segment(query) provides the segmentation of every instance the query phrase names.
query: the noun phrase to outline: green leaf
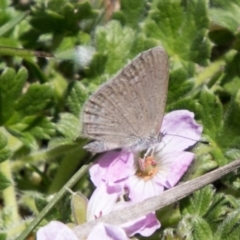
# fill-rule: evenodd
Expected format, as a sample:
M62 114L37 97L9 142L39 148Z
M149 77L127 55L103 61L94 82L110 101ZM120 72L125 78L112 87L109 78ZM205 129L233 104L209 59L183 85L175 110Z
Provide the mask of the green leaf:
M72 211L74 218L75 222L77 225L85 223L87 220L87 206L88 200L82 193L78 192L77 193L73 193L71 200L71 205Z
M66 196L58 202L47 214L45 218L50 221L53 220L58 220L63 222L67 222L71 220L69 218L71 209L70 208L70 203L69 196ZM35 198L35 202L36 206L39 211L40 212L48 203L45 198L37 196Z
M25 133L23 132L29 133L36 138L41 139L50 139L51 137L55 132L55 125L52 121L51 123L51 119L46 117L40 116L27 116L18 121L18 123L11 125L11 129L15 131Z
M209 23L209 19L207 13L208 2L205 0L200 1L196 0L190 1L170 0L163 0L161 1L154 1L152 4L152 8L149 17L144 26L144 30L148 36L159 40L161 44L171 56L187 61L192 61L202 65L206 65L210 56L210 43L206 37Z
M97 11L94 11L90 2L88 1L84 1L77 3L74 10L75 11L77 12L76 17L76 22L85 19L89 19L97 16ZM70 20L68 16L69 13L67 12L66 11L65 15L68 20ZM71 22L69 22L69 25L71 25Z
M12 182L7 179L0 170L0 191L1 191L12 185Z
M30 22L33 27L37 29L43 33L51 32L52 30L57 31L60 33L63 33L62 25L64 25L64 17L56 12L50 10L46 10L46 9L42 7L40 8L33 8L33 17Z
M47 78L39 67L39 65L38 65L33 61L31 59L25 58L25 63L29 70L30 75L32 73L36 76L40 83L44 83L49 81L48 80Z
M0 121L1 125L3 124L10 118L14 111L15 102L17 101L20 96L27 77L27 72L25 68L21 68L18 72L17 75L14 70L10 68L7 68L2 74L0 78Z
M219 99L209 90L205 87L204 87L200 94L200 105L197 106L196 111L198 116L201 120L203 124L204 128L204 132L208 135L210 141L211 141L210 150L214 160L221 166L227 163L227 160L223 150L221 147L222 138L220 135L221 130L223 126L223 108L221 103Z
M9 21L0 27L0 36L4 35L6 33L16 26L16 25L24 19L28 14L28 13L21 12L21 13L16 14L14 18L13 18Z
M0 234L0 240L7 240L7 233L3 231L1 231Z
M9 20L9 16L10 18L8 11L7 11L9 7L8 2L9 1L4 0L0 2L0 8L2 12L2 15L0 19L0 25L2 25Z
M35 196L35 203L36 207L40 213L41 211L48 203L48 201L46 200L47 199L39 196ZM59 216L58 212L57 212L56 208L52 208L51 211L49 211L46 217L46 219L51 220L55 219L56 220Z
M239 20L240 10L240 6L230 1L228 3L221 6L221 8L212 8L209 13L214 25L220 26L226 29L231 31L232 33L236 33L238 28L240 24L240 18Z
M38 113L46 109L52 101L53 97L53 91L51 85L47 84L39 85L41 84L35 83L30 85L27 91L19 100L16 107L16 110L20 112L24 115L30 115Z
M87 90L82 83L78 82L73 82L73 83L69 85L68 95L67 100L67 105L72 113L78 118L79 118L81 109L83 104L86 100L88 96L88 92Z
M112 75L117 73L127 62L127 61L132 59L130 52L131 49L135 48L134 40L136 40L135 31L128 27L123 27L116 21L110 21L107 25L98 27L95 34L96 41L97 51L94 55L91 63L88 68L84 70L86 78L81 82L85 85L89 87L89 92L95 91L97 86L98 86L107 80L111 78Z
M69 195L67 195L61 199L56 205L56 209L58 210L60 216L59 220L66 223L70 222L71 211L71 207Z
M0 163L6 160L11 156L12 152L8 146L7 147L8 141L8 140L5 129L1 128L0 129Z
M240 92L239 90L235 97L233 97L229 105L228 106L225 116L223 124L223 128L221 132L220 131L219 141L223 147L227 146L233 148L238 148L239 150L240 138L239 120L240 118ZM228 141L224 140L228 138Z
M194 217L193 220L193 238L194 240L213 239L213 235L211 229L209 225L203 218L199 217Z
M74 143L72 139L60 137L58 138L52 138L49 142L49 149L50 149L62 146L73 145Z
M82 142L77 145L75 145L75 148L72 148L71 151L65 152L61 151L61 149L59 146L59 150L62 152L63 158L61 159L61 163L58 169L57 173L52 181L51 185L48 192L50 194L54 193L60 190L64 185L73 175L79 167L79 163L80 164L85 161L86 158L88 154L86 151L84 151L82 147L85 142L82 141Z
M53 159L59 158L68 153L80 148L82 143L70 141L69 139L63 138L56 138L58 139L53 139L49 144L49 148L40 150L38 151L34 151L33 153L23 157L23 158L20 160L25 162L23 163L30 162L42 162L43 160L47 160L49 161ZM16 168L19 167L17 164ZM86 144L86 140L84 143Z
M0 149L2 149L7 146L8 141L4 128L0 128Z
M200 102L201 106L199 106L198 110L198 114L199 114L203 124L205 133L206 133L214 139L216 140L219 133L219 131L222 127L222 117L223 111L222 106L218 98L209 90L205 87L204 87L200 94Z
M143 16L144 12L144 1L132 0L133 1L123 0L121 2L121 11L117 12L114 13L112 18L114 19L118 19L119 20L126 25L131 26L129 27L135 28L139 26L139 22Z
M72 114L68 113L64 113L60 115L60 120L57 125L57 129L62 135L66 137L74 140L75 139L79 136L80 132L80 122L79 118L77 118Z
M191 199L191 203L193 212L190 212L194 215L198 215L203 217L207 212L212 203L213 197L215 193L215 191L211 185L209 185L199 191L196 191Z
M240 214L238 209L238 211L232 213L227 217L224 220L219 226L215 234L214 238L218 240L225 239L231 239L235 240L239 239L240 230L239 225Z
M234 209L238 209L240 206L240 202L238 198L235 198L235 196L228 194L224 195L224 196L228 204L230 204Z
M35 150L39 148L38 144L36 140L30 133L27 132L23 133L25 132L20 132L13 128L10 127L6 129L9 131L10 135L11 134L21 141L24 145L31 149L35 149Z
M235 51L231 51L228 58L226 60L226 66L223 77L222 76L221 81L222 85L226 91L230 94L236 94L238 90L239 86L240 72L239 68L240 60L240 55L239 53Z
M47 9L43 6L38 6L32 9L32 13L33 11L33 16L30 22L34 28L38 29L41 33L45 33L52 32L58 35L62 34L71 35L76 34L79 30L79 23L84 20L94 18L96 15L96 11L93 11L91 4L87 0L73 5L68 2L62 4L56 1L54 4L49 5Z
M9 159L12 154L12 151L8 148L4 148L6 149L1 149L0 152L0 163L8 159Z
M210 145L202 144L201 143L198 145L193 149L195 154L195 159L191 166L187 172L184 177L184 179L188 180L193 179L202 175L209 172L210 171L217 168L219 166L218 165L211 154L208 152L211 151L211 147L208 146Z
M188 215L189 214L203 217L208 211L212 203L214 194L215 192L212 188L212 186L208 186L196 192L195 192L193 196L191 198L187 198L181 201L181 205L180 205L183 213Z
M212 2L213 8L210 9L209 14L212 20L212 24L209 35L210 39L216 44L220 46L223 46L228 48L231 47L238 50L240 49L239 32L238 30L240 23L239 17L240 11L239 1L228 1L226 2L218 2L217 4L213 3Z
M7 47L15 47L15 48L19 47L19 42L15 39L10 38L6 37L0 37L0 55L5 55L1 53L3 52L1 51L5 52L7 50L4 50L6 46Z
M89 78L97 77L98 77L103 73L104 73L106 63L107 63L108 58L105 54L97 52L93 56L93 58L91 62L88 67L85 68L87 69L84 69L85 76ZM87 82L86 85L89 85L89 82L88 82Z
M212 198L211 206L209 208L206 215L205 216L205 220L210 224L212 229L214 230L218 224L218 220L219 222L222 218L224 216L228 213L229 209L229 208L225 206L228 205L230 201L228 201L225 194L219 193L218 194L214 194L214 195Z
M101 52L108 54L108 58L105 69L105 72L109 74L113 74L117 72L126 62L129 56L129 49L131 49L133 42L134 37L135 39L135 31L132 29L128 27L122 27L119 22L115 21L110 21L106 26L102 27L102 26L97 28L96 33L96 38L97 50Z
M191 77L193 76L194 72L194 68L193 64L183 64L180 62L176 61L172 63L172 65L169 83L168 98L168 103L175 103L175 105L177 101L182 100L185 95L191 91L194 85L194 81ZM188 101L190 100L189 98Z

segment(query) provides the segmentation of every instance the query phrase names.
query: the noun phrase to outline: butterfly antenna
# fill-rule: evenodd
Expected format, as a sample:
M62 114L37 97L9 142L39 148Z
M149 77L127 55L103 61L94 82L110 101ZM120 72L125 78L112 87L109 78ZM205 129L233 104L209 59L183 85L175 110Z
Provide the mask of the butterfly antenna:
M209 142L205 140L200 140L202 139L198 140L187 137L175 134L164 133L164 135L175 136L175 137L179 137L193 141L204 144L209 145L211 144Z

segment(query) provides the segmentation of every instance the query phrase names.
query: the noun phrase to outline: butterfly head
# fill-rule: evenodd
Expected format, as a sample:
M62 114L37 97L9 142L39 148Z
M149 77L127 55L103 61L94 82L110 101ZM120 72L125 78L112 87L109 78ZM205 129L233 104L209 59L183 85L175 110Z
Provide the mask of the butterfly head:
M145 138L143 138L139 139L139 141L131 147L131 150L135 152L140 152L148 149L149 148L153 147L156 144L161 142L163 135L161 132L156 135L150 135L149 137Z

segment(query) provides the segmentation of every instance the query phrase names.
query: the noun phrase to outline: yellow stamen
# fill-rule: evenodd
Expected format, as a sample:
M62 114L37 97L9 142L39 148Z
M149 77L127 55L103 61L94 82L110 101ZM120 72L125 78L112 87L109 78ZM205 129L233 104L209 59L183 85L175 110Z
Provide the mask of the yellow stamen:
M146 181L152 178L158 171L158 167L156 162L153 157L154 156L149 156L144 159L140 159L139 161L141 161L140 165L141 165L138 169L136 175Z

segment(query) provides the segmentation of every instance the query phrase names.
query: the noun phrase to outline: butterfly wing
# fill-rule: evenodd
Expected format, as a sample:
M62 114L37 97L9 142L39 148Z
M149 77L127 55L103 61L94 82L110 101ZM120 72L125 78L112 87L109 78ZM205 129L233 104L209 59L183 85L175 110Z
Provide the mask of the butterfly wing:
M157 47L140 54L128 64L112 79L101 86L87 101L83 107L81 116L82 124L82 136L96 140L85 147L87 149L94 152L100 152L116 148L130 148L135 145L140 141L158 134L160 129L164 112L166 102L168 81L168 58L163 48Z

